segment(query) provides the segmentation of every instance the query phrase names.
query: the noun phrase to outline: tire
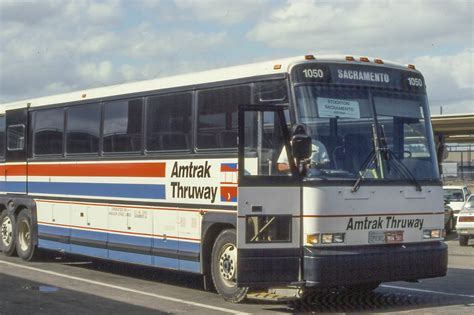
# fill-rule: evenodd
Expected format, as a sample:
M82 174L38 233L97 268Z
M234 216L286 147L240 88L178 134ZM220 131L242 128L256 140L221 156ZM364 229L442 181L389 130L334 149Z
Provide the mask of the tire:
M31 212L30 210L25 208L21 211L17 217L16 242L16 251L19 257L26 261L30 261L34 259L38 251L37 247L34 243L33 230L33 224Z
M213 282L217 292L227 301L235 303L238 303L244 300L248 291L248 287L237 287L236 281L237 269L237 258L236 235L235 229L228 229L221 232L214 243L212 251L211 272Z
M11 256L15 255L16 235L15 229L16 227L16 221L14 216L5 209L0 215L0 248L5 256Z
M455 228L455 219L453 215L452 214L449 218L449 219L445 226L446 235L450 234Z
M468 246L468 244L469 236L465 235L460 235L459 238L459 242L460 246Z

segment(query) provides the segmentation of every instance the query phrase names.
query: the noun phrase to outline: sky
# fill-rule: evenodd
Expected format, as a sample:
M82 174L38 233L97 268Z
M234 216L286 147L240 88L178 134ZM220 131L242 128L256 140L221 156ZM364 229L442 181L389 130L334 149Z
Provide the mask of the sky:
M357 1L279 0L109 0L102 1L84 0L0 0L0 103L54 94L191 72L314 53L315 55L334 54L369 56L416 66L424 74L432 114L439 114L441 105L443 114L474 113L474 0L361 0Z

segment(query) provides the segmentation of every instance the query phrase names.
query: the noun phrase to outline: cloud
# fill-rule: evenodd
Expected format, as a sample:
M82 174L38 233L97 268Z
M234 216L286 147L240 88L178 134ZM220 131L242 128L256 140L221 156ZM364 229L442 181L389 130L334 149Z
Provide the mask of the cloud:
M237 1L231 0L202 0L198 1L192 0L175 0L176 7L180 10L190 11L194 17L200 20L216 21L216 22L227 25L234 24L241 22L265 11L263 9L272 1L264 0L241 0Z
M474 7L473 1L394 1L324 2L313 0L296 0L287 2L284 6L277 9L257 23L247 34L247 39L278 48L297 48L303 50L326 52L342 51L348 53L380 55L392 57L402 54L408 55L422 50L428 51L436 49L438 45L445 44L457 45L463 44L467 38L472 38L473 21L472 14Z
M425 78L430 103L434 113L439 113L439 106L443 106L444 113L449 113L474 112L474 48L470 48L464 50L459 53L451 55L431 56L423 56L415 58L415 63L417 67L423 74Z

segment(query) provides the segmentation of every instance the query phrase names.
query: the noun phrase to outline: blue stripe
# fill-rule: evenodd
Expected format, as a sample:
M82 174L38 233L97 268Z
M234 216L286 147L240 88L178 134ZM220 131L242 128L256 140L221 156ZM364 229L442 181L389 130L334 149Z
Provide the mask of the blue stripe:
M38 247L52 250L60 251L71 252L70 244L66 244L64 243L47 240L39 239L38 242Z
M29 193L53 194L66 195L79 195L103 197L113 197L141 199L165 199L166 196L165 185L133 184L120 184L98 183L73 183L51 182L28 182L28 189Z
M8 192L21 193L26 193L26 182L24 181L1 181L0 184L0 191Z
M38 231L39 233L52 234L64 236L69 236L71 231L71 229L70 228L60 227L56 227L39 224L38 227Z
M56 250L62 250L83 255L110 259L165 268L200 273L200 262L180 260L173 258L148 255L92 247L73 244L63 244L63 243L39 239L38 247ZM71 228L58 227L38 224L38 232L43 233L61 235L70 235L77 238L94 240L131 245L151 247L159 249L165 249L186 251L199 253L200 249L200 244L185 241L156 239L149 237L141 237L117 234L116 233L82 230Z

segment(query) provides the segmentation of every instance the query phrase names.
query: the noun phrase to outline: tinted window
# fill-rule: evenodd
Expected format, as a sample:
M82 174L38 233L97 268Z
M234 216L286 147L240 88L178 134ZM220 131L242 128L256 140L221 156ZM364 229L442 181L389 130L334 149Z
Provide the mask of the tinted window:
M191 133L192 95L189 93L181 94L167 95L152 97L148 98L147 111L147 151L170 150L181 150L190 148Z
M5 116L0 116L0 158L3 158L5 154Z
M237 109L238 105L251 103L251 91L250 86L236 86L238 87L224 88L205 91L201 91L198 96L198 122L197 147L201 149L222 148L233 148L237 146Z
M141 132L142 128L142 99L137 99L135 100L124 100L112 102L104 104L103 148L104 152L137 152L141 151L142 145L142 136Z
M23 125L12 125L8 127L7 132L7 147L9 151L22 150L23 150L25 142L25 126Z
M55 109L41 110L33 113L34 127L34 151L36 155L61 154L63 150L63 139L64 117L64 112L63 108L59 108Z
M99 104L88 104L86 105L76 106L72 107L67 110L67 121L66 134L67 140L66 149L67 153L98 153L98 148L100 132L101 112L101 108Z
M257 95L256 99L261 102L283 102L287 101L287 86L286 81L282 80L274 80L272 81L268 81L258 82L256 85L256 89Z

